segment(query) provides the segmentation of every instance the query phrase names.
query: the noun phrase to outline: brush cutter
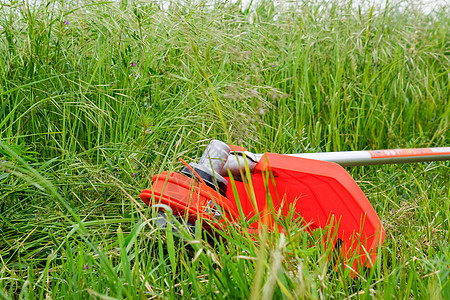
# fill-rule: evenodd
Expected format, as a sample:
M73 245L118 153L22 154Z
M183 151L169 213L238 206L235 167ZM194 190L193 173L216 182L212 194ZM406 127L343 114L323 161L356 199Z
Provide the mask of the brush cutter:
M333 247L340 243L341 256L347 264L355 268L362 266L371 267L376 258L378 248L382 245L385 235L385 231L374 209L357 184L342 166L352 166L446 160L450 160L450 147L432 148L384 150L294 154L278 154L272 153L254 154L241 147L229 145L214 139L207 147L199 162L188 164L179 172L163 172L153 177L152 189L144 189L139 197L149 206L155 205L162 210L163 204L171 208L174 216L185 217L190 224L202 219L204 228L209 230L214 226L223 230L244 218L249 224L247 230L251 233L257 233L263 225L270 231L283 231L282 227L276 218L292 216L292 212L296 213L308 232L320 228L325 229L324 242Z

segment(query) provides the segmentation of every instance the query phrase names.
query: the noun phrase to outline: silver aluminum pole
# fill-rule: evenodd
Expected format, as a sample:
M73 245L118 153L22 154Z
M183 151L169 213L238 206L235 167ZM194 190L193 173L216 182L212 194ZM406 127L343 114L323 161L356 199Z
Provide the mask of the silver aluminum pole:
M390 164L435 161L439 161L450 160L450 147L439 147L437 148L424 148L402 149L379 150L363 151L351 151L333 152L311 153L286 154L284 155L319 160L334 162L346 167L356 166ZM244 152L247 156L257 161L261 158L263 154L253 154L249 152Z

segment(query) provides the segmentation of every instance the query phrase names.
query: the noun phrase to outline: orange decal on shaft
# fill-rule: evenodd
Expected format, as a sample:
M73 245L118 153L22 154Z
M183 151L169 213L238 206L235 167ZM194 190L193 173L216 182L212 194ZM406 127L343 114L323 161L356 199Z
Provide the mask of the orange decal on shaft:
M443 147L441 148L424 148L406 149L402 149L380 150L376 150L368 151L372 159L381 158L399 157L418 156L441 155L446 154L450 154L450 147Z

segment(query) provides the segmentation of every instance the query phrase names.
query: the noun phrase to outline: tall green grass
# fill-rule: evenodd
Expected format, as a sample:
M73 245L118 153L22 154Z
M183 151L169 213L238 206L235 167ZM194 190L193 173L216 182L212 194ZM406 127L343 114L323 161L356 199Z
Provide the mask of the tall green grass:
M262 234L255 240L234 229L213 245L207 243L199 226L194 236L157 230L151 222L154 212L142 205L138 196L141 189L149 186L152 175L163 170L176 170L181 166L177 159L196 160L211 137L246 146L250 151L283 153L449 145L449 116L450 22L448 5L427 15L410 6L404 8L388 2L386 9L357 9L349 2L302 1L283 8L264 1L244 10L237 4L210 1L201 3L165 1L165 6L152 2L44 1L32 5L22 2L5 2L0 9L0 228L0 298L163 298L332 298L427 298L446 299L450 298L449 239L450 198L449 164L444 162L398 166L364 167L349 169L370 200L388 232L376 266L353 279L348 269L336 268L328 261L329 253L291 219L283 223L290 235Z

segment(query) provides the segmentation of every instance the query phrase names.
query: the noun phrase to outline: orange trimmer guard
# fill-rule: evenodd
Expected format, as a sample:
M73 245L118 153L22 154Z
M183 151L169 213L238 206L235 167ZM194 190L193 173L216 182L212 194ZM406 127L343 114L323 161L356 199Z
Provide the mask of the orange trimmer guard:
M178 173L165 172L153 177L153 185L151 190L143 190L140 197L147 205L162 204L168 205L176 215L187 216L191 222L201 218L212 220L216 209L220 209L221 222L233 222L239 219L238 202L244 216L248 220L258 214L261 218L252 218L256 221L250 225L252 233L257 231L262 221L270 231L275 229L274 212L287 216L291 207L298 213L309 231L319 228L327 229L330 234L324 238L334 245L339 239L341 246L341 256L346 264L356 269L362 266L372 266L377 256L377 249L384 241L385 231L373 207L352 177L339 164L271 153L266 153L257 163L251 178L251 184L225 177L228 183L226 195L222 195L207 185Z

